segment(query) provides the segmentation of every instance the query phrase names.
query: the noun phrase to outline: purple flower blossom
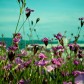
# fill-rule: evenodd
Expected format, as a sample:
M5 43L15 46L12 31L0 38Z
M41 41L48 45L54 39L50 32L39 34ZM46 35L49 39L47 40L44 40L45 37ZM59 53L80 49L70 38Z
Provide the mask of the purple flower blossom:
M41 60L34 63L38 66L44 66L50 62L45 60Z
M54 51L59 51L57 50L61 51L65 51L64 50L63 46L55 46L57 47L52 47L53 52Z
M27 51L23 49L21 51L22 56L26 56L27 55Z
M74 60L73 64L74 63L76 65L77 65L81 62L78 60Z
M64 52L64 50L63 46L55 46L57 47L52 47L52 49L54 53L54 54L58 56L59 54L61 57L62 52Z
M22 79L17 83L20 84L30 84L30 79L29 78L25 80L23 79Z
M18 84L25 84L25 81L22 79L21 79Z
M71 73L75 76L79 75L80 73L80 71L74 71Z
M15 38L14 37L13 42L18 44L20 41L20 39L19 38Z
M6 48L6 44L4 42L0 42L0 47Z
M14 35L13 33L13 38L16 38L21 39L22 37L20 33L15 33Z
M83 16L82 18L79 18L79 20L84 20Z
M15 63L18 64L22 64L23 63L23 59L22 61L18 56L16 59L15 57Z
M55 37L59 40L61 40L62 36L62 35L63 34L59 33L56 35L53 36Z
M70 44L68 45L70 49L71 50L75 52L76 54L79 48L79 45L74 43L75 44Z
M43 38L42 40L47 47L48 43L48 38L44 37L46 38Z
M78 53L78 57L81 58L84 56L81 49L80 51L79 49Z
M8 65L4 66L5 71L6 70L10 70L12 68L12 64L6 64Z
M61 73L63 77L68 76L69 76L69 72L62 71Z
M74 44L70 44L68 45L70 49L71 50L73 51L74 49Z
M22 64L18 64L16 70L20 70L24 69L24 63L20 63Z
M56 68L51 65L49 65L45 67L45 70L49 72L50 72L54 70Z
M13 52L18 49L16 46L10 46L8 49L8 51L13 51Z
M61 58L56 59L61 63L63 63L64 59L60 57Z
M26 67L27 68L32 61L33 60L28 60L30 61L24 62L24 67Z
M60 61L54 58L51 60L52 64L56 64L57 66L61 66L61 63L59 62Z
M63 82L63 84L72 84L72 82Z
M28 18L30 16L31 12L34 12L34 10L32 10L27 7L25 11L26 13L26 17Z
M39 56L40 59L48 58L42 53L40 53Z
M57 60L54 58L50 61L54 64L56 64Z
M84 20L83 22L84 18L84 17L78 19L81 20L81 28L84 24Z
M81 58L84 56L84 54L78 53L78 57Z
M1 60L6 60L6 56L0 56L0 60L3 61Z
M27 7L25 11L26 11L26 13L30 12L34 12L34 10L32 10Z

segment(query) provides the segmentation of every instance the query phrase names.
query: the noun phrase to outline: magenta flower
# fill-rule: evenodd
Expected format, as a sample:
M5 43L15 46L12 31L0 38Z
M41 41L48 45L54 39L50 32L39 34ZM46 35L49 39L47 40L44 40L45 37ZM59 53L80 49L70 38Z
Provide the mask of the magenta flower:
M73 64L74 63L76 65L77 65L81 62L78 60L74 60Z
M62 71L61 73L63 77L68 76L69 76L69 72Z
M72 84L72 82L63 82L63 84Z
M51 60L52 64L56 64L57 60L54 58Z
M20 65L19 63L16 69L18 71L24 69L24 63L21 63Z
M58 56L59 54L61 57L62 53L62 52L64 52L64 50L63 46L55 46L57 47L52 47L52 49L54 53L54 54Z
M13 33L13 38L16 38L21 39L22 37L20 33L15 33L14 35Z
M68 45L70 49L71 50L73 51L74 49L74 44L70 44Z
M12 68L12 64L6 64L8 65L4 66L5 71L6 70L10 70Z
M84 18L83 17L78 19L81 20L81 28L84 24L84 20L83 22Z
M61 51L65 51L64 50L63 46L55 46L57 47L52 47L53 52L54 51L59 51L57 50Z
M42 40L47 47L48 43L48 38L44 37L46 38L43 38Z
M49 72L50 72L54 70L56 68L51 65L49 65L45 67L45 70Z
M84 20L83 16L82 18L79 18L79 20Z
M10 46L8 49L8 51L13 51L13 52L18 49L16 46Z
M21 79L18 83L19 84L30 84L30 79L24 80L25 79Z
M74 43L75 44L70 44L68 45L71 51L74 51L76 54L79 48L79 45Z
M13 42L18 44L20 41L20 39L19 38L15 38L14 37Z
M29 12L34 12L34 10L32 10L27 7L25 11L28 13Z
M27 51L23 49L21 51L22 56L26 56L27 55Z
M40 53L39 56L40 59L48 58L42 53Z
M0 47L6 48L6 44L4 42L0 42Z
M22 79L21 79L18 84L25 84L25 81Z
M51 60L52 64L56 64L57 66L61 66L61 63L59 62L60 61L54 58Z
M53 36L55 37L59 40L61 40L62 36L62 35L63 34L59 33L56 35Z
M30 61L24 62L24 67L26 67L27 68L32 61L33 60L28 60Z
M0 56L0 60L3 61L1 60L6 60L6 56Z
M81 58L83 58L84 54L78 53L78 57Z
M65 62L64 61L64 59L60 57L61 58L56 59L61 63Z
M53 52L54 51L57 51L57 47L52 47Z
M34 10L32 10L27 7L25 11L26 13L26 17L28 18L30 16L31 12L34 12Z
M79 75L80 73L80 71L74 71L71 73L75 76Z
M23 60L18 57L16 58L15 59L15 63L18 64L22 64L23 62Z
M34 63L38 66L44 66L50 62L45 60L41 60Z
M78 56L79 58L83 58L84 54L83 55L82 50L79 50L78 52Z

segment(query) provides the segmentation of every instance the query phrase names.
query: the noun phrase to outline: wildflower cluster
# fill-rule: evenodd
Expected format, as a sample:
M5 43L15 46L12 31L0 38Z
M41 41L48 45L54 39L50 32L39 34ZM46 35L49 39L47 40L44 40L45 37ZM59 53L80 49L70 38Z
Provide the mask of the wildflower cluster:
M33 10L32 10L27 7L25 11L26 11L26 19L23 23L19 30L18 29L18 26L20 20L20 16L22 15L23 10L25 7L25 0L18 0L18 1L20 8L20 14L17 25L16 24L16 29L14 34L13 35L12 45L11 46L7 48L5 43L4 41L0 41L0 84L35 84L83 84L84 82L84 50L80 48L80 47L77 43L77 41L80 36L80 30L79 32L75 39L73 43L70 43L69 40L60 33L54 35L54 37L57 41L58 39L58 44L56 46L52 46L49 50L47 47L49 43L49 39L45 37L45 38L42 39L43 43L44 41L44 45L42 46L38 44L34 44L29 46L29 45L22 49L19 48L19 44L22 37L20 33L19 32L23 26L25 22L29 17L32 11L33 12L35 11ZM34 29L35 26L39 21L41 19L37 18L36 22L33 28L30 28L30 32L32 36L32 31L35 31L36 33L36 29ZM79 19L81 22L81 27L83 26L84 22L83 23L84 18L79 18ZM65 39L67 39L68 43L67 41L65 45ZM31 23L33 26L33 21ZM17 33L17 30L19 31Z

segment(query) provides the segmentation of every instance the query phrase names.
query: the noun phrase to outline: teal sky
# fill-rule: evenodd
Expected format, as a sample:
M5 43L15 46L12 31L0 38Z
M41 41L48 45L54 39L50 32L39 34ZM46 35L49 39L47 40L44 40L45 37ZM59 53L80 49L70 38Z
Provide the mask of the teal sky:
M84 17L84 0L26 0L27 4L26 7L28 7L35 10L31 15L29 19L35 21L39 16L40 20L40 21L35 28L37 29L37 34L39 35L40 39L44 37L52 38L53 36L53 34L57 34L59 32L64 33L64 31L67 31L66 36L69 37L71 33L77 34L77 28L80 27L80 21L77 19L80 17ZM0 0L0 37L2 33L3 35L4 33L4 37L12 37L13 32L14 33L18 18L19 14L19 7L17 1L18 0ZM29 28L28 21L27 21L24 26L25 30L25 37L23 34L23 30L21 30L21 32L24 38L28 39L27 34L28 32L29 34ZM83 40L84 27L84 25L81 32L81 37L79 38ZM21 24L25 18L25 16L22 16L19 26L20 28ZM36 39L37 39L35 34L33 34L33 38Z

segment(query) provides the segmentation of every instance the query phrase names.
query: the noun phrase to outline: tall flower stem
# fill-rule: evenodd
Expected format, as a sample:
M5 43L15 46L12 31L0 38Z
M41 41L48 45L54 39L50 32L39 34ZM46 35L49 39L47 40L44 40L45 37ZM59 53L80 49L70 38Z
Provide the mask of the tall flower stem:
M35 34L36 34L38 41L39 39L39 37L36 31Z
M15 33L16 33L19 23L21 15L21 12L19 15L19 18L16 26Z
M35 25L33 27L31 31L32 39L32 43L35 43L33 41L33 37L32 32L33 32L36 25L36 22Z
M26 23L27 17L19 29L18 32L20 32L20 31L24 25L25 21Z

